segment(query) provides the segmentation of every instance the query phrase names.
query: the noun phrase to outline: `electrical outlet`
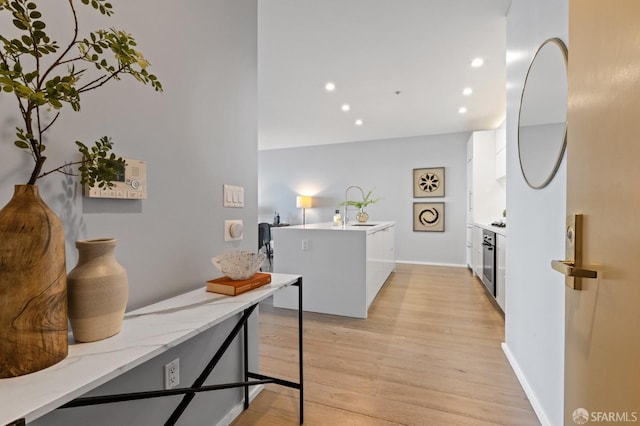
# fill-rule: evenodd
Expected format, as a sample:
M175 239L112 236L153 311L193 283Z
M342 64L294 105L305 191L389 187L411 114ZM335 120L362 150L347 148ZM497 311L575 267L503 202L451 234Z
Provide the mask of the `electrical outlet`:
M302 251L309 251L309 240L305 240L307 239L303 240L302 241Z
M170 389L174 388L179 385L180 378L179 377L179 358L176 359L165 365L164 369L165 389Z

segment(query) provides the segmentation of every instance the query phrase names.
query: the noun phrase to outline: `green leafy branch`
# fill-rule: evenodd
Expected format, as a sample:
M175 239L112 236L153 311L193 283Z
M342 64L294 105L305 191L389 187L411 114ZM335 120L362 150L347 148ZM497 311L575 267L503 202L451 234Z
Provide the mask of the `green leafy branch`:
M371 196L374 190L372 189L365 195L362 201L348 200L339 204L339 206L348 206L355 207L359 209L363 209L363 208L368 206L381 200L383 198L378 198L372 199Z
M41 171L46 158L43 154L46 148L43 138L45 134L57 120L64 104L69 104L74 111L80 111L82 93L97 89L112 80L119 80L126 74L158 91L162 91L162 85L155 75L148 72L149 63L137 48L136 40L130 34L114 28L90 32L84 39L79 37L77 12L73 0L66 0L74 22L71 39L62 50L59 42L50 38L46 31L47 26L34 0L0 0L0 13L11 13L12 22L19 35L13 38L0 34L0 93L13 94L16 98L24 126L17 127L15 145L29 152L35 163L28 184L34 184L38 179L54 172L64 172L69 164L80 164L79 170L83 183L104 183L109 186L114 177L111 161L124 161L107 154L112 148L112 141L105 136L90 149L80 142L76 142L84 157L82 161L70 163L46 172ZM90 6L104 16L113 15L112 5L106 0L81 0L82 4ZM44 112L56 111L51 118ZM94 161L93 155L97 155L102 161Z

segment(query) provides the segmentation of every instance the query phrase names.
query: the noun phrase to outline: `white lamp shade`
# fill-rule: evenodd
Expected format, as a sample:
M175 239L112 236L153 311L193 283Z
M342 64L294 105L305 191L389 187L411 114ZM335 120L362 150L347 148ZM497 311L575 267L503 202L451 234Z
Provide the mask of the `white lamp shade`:
M299 208L310 208L312 204L312 197L310 196L297 196L296 199L296 207Z

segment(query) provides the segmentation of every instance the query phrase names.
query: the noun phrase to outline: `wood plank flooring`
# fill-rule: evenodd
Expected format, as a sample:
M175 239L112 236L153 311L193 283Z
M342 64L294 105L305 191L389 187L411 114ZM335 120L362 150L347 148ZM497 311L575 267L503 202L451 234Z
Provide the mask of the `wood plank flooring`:
M504 338L504 318L488 299L481 284L467 269L399 264L375 300L365 320L305 312L304 345L305 425L540 425L500 346ZM297 312L275 308L267 302L260 305L260 372L297 381ZM269 384L233 425L298 425L298 391Z

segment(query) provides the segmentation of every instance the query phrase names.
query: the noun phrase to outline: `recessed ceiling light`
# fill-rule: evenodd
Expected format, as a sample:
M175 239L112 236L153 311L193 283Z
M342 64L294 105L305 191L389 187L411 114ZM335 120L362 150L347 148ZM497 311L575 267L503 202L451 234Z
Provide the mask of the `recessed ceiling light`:
M472 94L473 92L472 88L468 87L464 89L462 93L467 96Z
M483 65L484 61L482 58L476 58L471 62L471 66L474 67L479 67Z
M344 110L345 112L350 110L350 106L347 104L343 104L341 108L343 112Z
M465 107L460 107L458 111L459 113L463 114L467 112L467 108Z
M327 82L325 85L325 89L328 91L334 91L336 87L334 83L332 82Z
M362 126L363 124L363 120L359 119L357 119L356 121L355 119L355 124L358 126Z

